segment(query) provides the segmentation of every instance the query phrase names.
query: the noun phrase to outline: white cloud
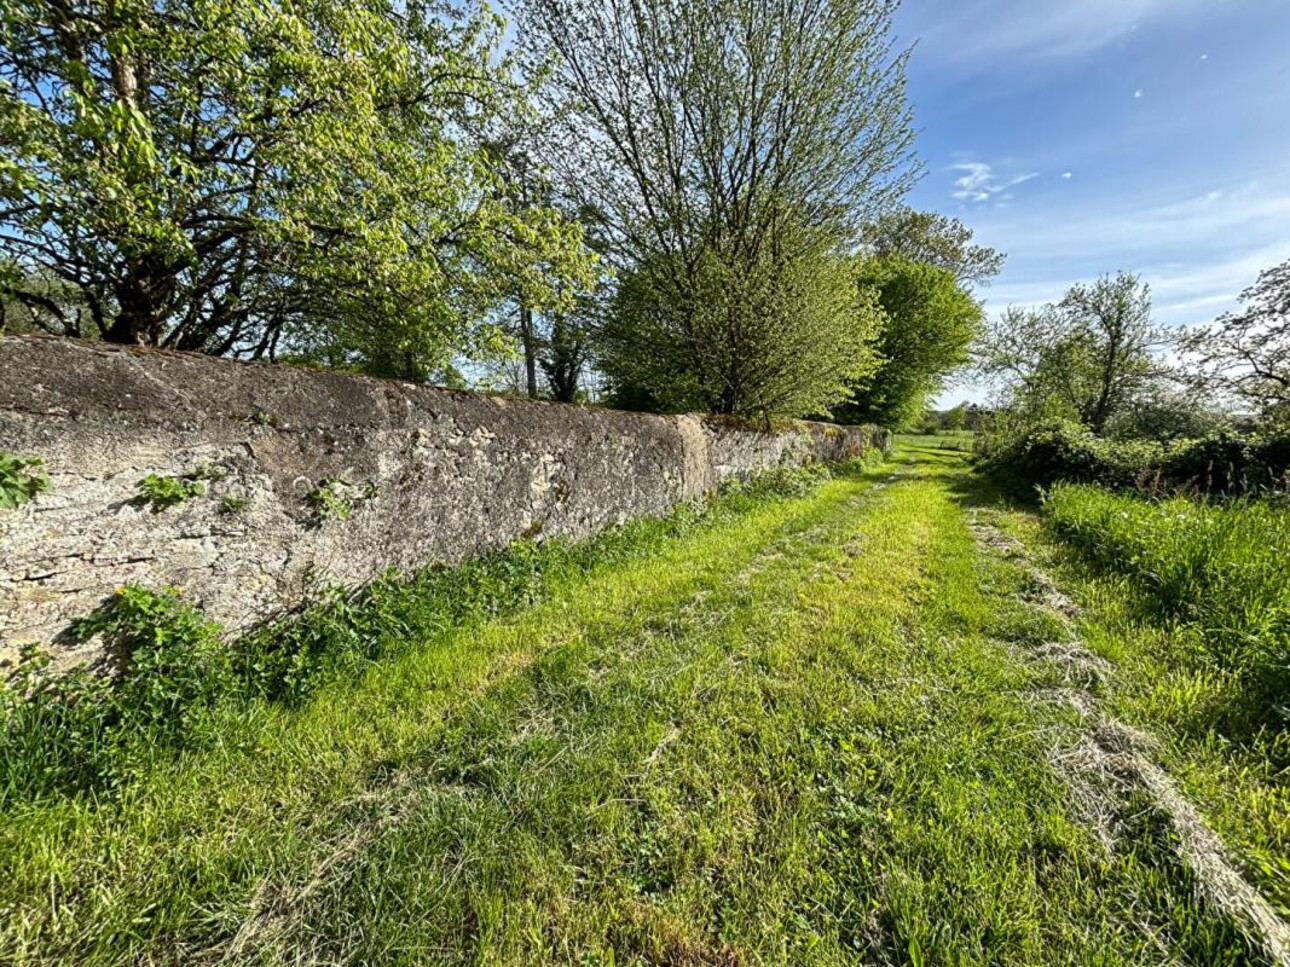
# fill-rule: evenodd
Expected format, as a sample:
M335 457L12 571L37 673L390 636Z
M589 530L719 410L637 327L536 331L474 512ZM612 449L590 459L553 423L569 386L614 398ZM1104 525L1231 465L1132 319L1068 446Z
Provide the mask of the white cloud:
M1141 99L1144 95L1143 89L1136 89L1133 95L1135 99Z
M1122 269L1140 274L1152 286L1156 318L1163 324L1176 325L1207 321L1233 306L1239 293L1255 281L1260 271L1290 259L1290 243L1283 228L1290 219L1290 194L1272 180L1261 180L1149 204L1126 202L1097 209L985 211L974 221L979 240L1008 252L1012 256L997 284L984 291L991 313L1013 303L1031 307L1058 299L1070 285Z
M967 202L980 203L1002 194L1005 200L1012 196L1004 193L1012 188L1039 176L1037 172L1006 178L996 175L991 164L969 161L953 164L949 170L965 173L954 181L955 190L952 194L954 198Z
M1068 171L1063 173L1061 177L1065 180L1069 180L1073 178L1073 172Z
M940 62L995 61L1002 57L1021 61L1081 56L1127 40L1139 27L1159 20L1184 18L1193 11L1210 6L1203 0L990 0L959 0L947 14L948 4L909 4L904 33L922 38L924 53Z

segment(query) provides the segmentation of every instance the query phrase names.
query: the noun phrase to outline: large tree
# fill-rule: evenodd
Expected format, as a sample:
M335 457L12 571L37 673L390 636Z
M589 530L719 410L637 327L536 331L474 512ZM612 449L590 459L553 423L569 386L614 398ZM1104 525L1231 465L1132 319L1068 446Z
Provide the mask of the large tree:
M1137 277L1123 272L1101 278L1092 284L1072 286L1061 301L1036 310L1009 308L989 330L980 347L979 365L984 374L1009 379L1015 401L1038 414L1076 419L1098 434L1104 434L1114 418L1159 388L1167 375L1153 351L1165 343L1165 333L1151 321L1150 288Z
M862 257L856 273L856 285L874 294L884 316L876 347L880 358L877 369L855 385L852 399L833 410L834 417L847 422L875 423L897 429L914 425L922 416L929 398L943 387L946 376L970 360L969 348L980 332L982 313L979 303L957 283L953 273L947 269L894 255Z
M1190 353L1202 386L1233 396L1265 415L1290 422L1290 260L1261 273L1255 284L1241 294L1242 309L1224 315L1209 326L1197 327L1183 337L1183 348Z
M498 300L519 290L535 302L554 298L550 278L578 277L585 267L578 229L549 208L507 206L497 190L498 168L477 137L521 95L497 55L500 25L484 8L383 0L15 0L4 5L0 21L0 280L9 304L22 305L29 321L49 331L182 349L261 356L280 347L402 375L418 375L442 363L453 349L494 346L492 329L476 324Z
M992 248L972 244L973 231L957 219L933 212L920 212L905 205L879 215L877 220L865 226L864 242L871 253L880 257L893 256L943 269L952 275L956 283L964 286L988 284L1001 270L1006 256Z
M707 407L719 412L815 412L844 394L847 378L869 364L866 342L854 328L855 300L844 283L846 254L858 240L860 227L898 200L912 178L912 133L904 91L904 56L894 54L888 36L895 0L522 0L522 38L537 57L553 50L555 87L565 98L549 153L569 192L598 214L606 255L621 269L622 285L601 341L600 365L617 389L667 408Z

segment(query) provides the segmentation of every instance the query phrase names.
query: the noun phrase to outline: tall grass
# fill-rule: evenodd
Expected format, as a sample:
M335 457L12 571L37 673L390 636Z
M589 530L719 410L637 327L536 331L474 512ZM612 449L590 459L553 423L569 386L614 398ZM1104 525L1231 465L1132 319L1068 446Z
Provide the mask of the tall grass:
M1053 530L1098 566L1125 575L1142 590L1156 615L1165 621L1192 624L1199 632L1199 658L1236 673L1253 689L1250 697L1263 704L1266 713L1276 713L1290 686L1290 509L1268 501L1207 503L1178 498L1157 502L1114 494L1092 485L1056 484L1045 497L1046 518Z

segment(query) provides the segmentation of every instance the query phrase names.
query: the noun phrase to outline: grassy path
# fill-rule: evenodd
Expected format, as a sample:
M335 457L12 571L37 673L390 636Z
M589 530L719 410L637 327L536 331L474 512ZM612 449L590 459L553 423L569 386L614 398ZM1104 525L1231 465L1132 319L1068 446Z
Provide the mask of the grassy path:
M650 558L591 573L522 615L453 633L375 669L356 685L332 687L296 712L268 708L229 725L254 739L186 758L100 809L75 801L26 808L0 820L0 961L109 963L852 964L1258 964L1234 926L1202 905L1188 873L1175 859L1168 829L1143 801L1128 804L1110 850L1051 760L1079 737L1078 714L1048 698L1063 670L1027 655L1055 635L1053 617L1025 600L1031 578L1019 563L982 550L968 526L973 504L983 499L959 454L927 448L905 450L893 465L827 482L801 498L769 500L676 539Z

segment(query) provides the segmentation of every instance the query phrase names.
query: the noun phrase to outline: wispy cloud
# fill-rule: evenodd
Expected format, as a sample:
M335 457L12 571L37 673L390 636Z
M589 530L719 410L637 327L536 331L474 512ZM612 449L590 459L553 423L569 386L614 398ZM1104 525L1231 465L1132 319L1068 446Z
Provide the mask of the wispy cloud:
M991 164L971 161L966 161L953 164L949 170L963 173L954 183L953 197L962 201L977 203L983 203L1003 194L1010 189L1039 176L1037 172L1028 173L1010 177L1002 177L996 174Z
M959 0L947 16L946 4L927 4L918 10L910 9L910 24L936 59L953 62L977 61L997 63L998 59L1037 60L1081 56L1123 41L1142 25L1168 18L1180 18L1207 5L1203 0L985 0Z
M1172 325L1206 321L1234 305L1237 295L1254 281L1260 271L1290 258L1290 245L1283 228L1290 216L1290 194L1265 181L1255 181L1150 205L1122 205L1089 212L1063 211L1061 232L1052 232L1053 213L993 213L978 221L979 234L988 244L997 240L1016 257L1012 272L987 292L991 312L1013 303L1030 307L1057 299L1072 284L1122 269L1140 274L1152 287L1157 320Z

